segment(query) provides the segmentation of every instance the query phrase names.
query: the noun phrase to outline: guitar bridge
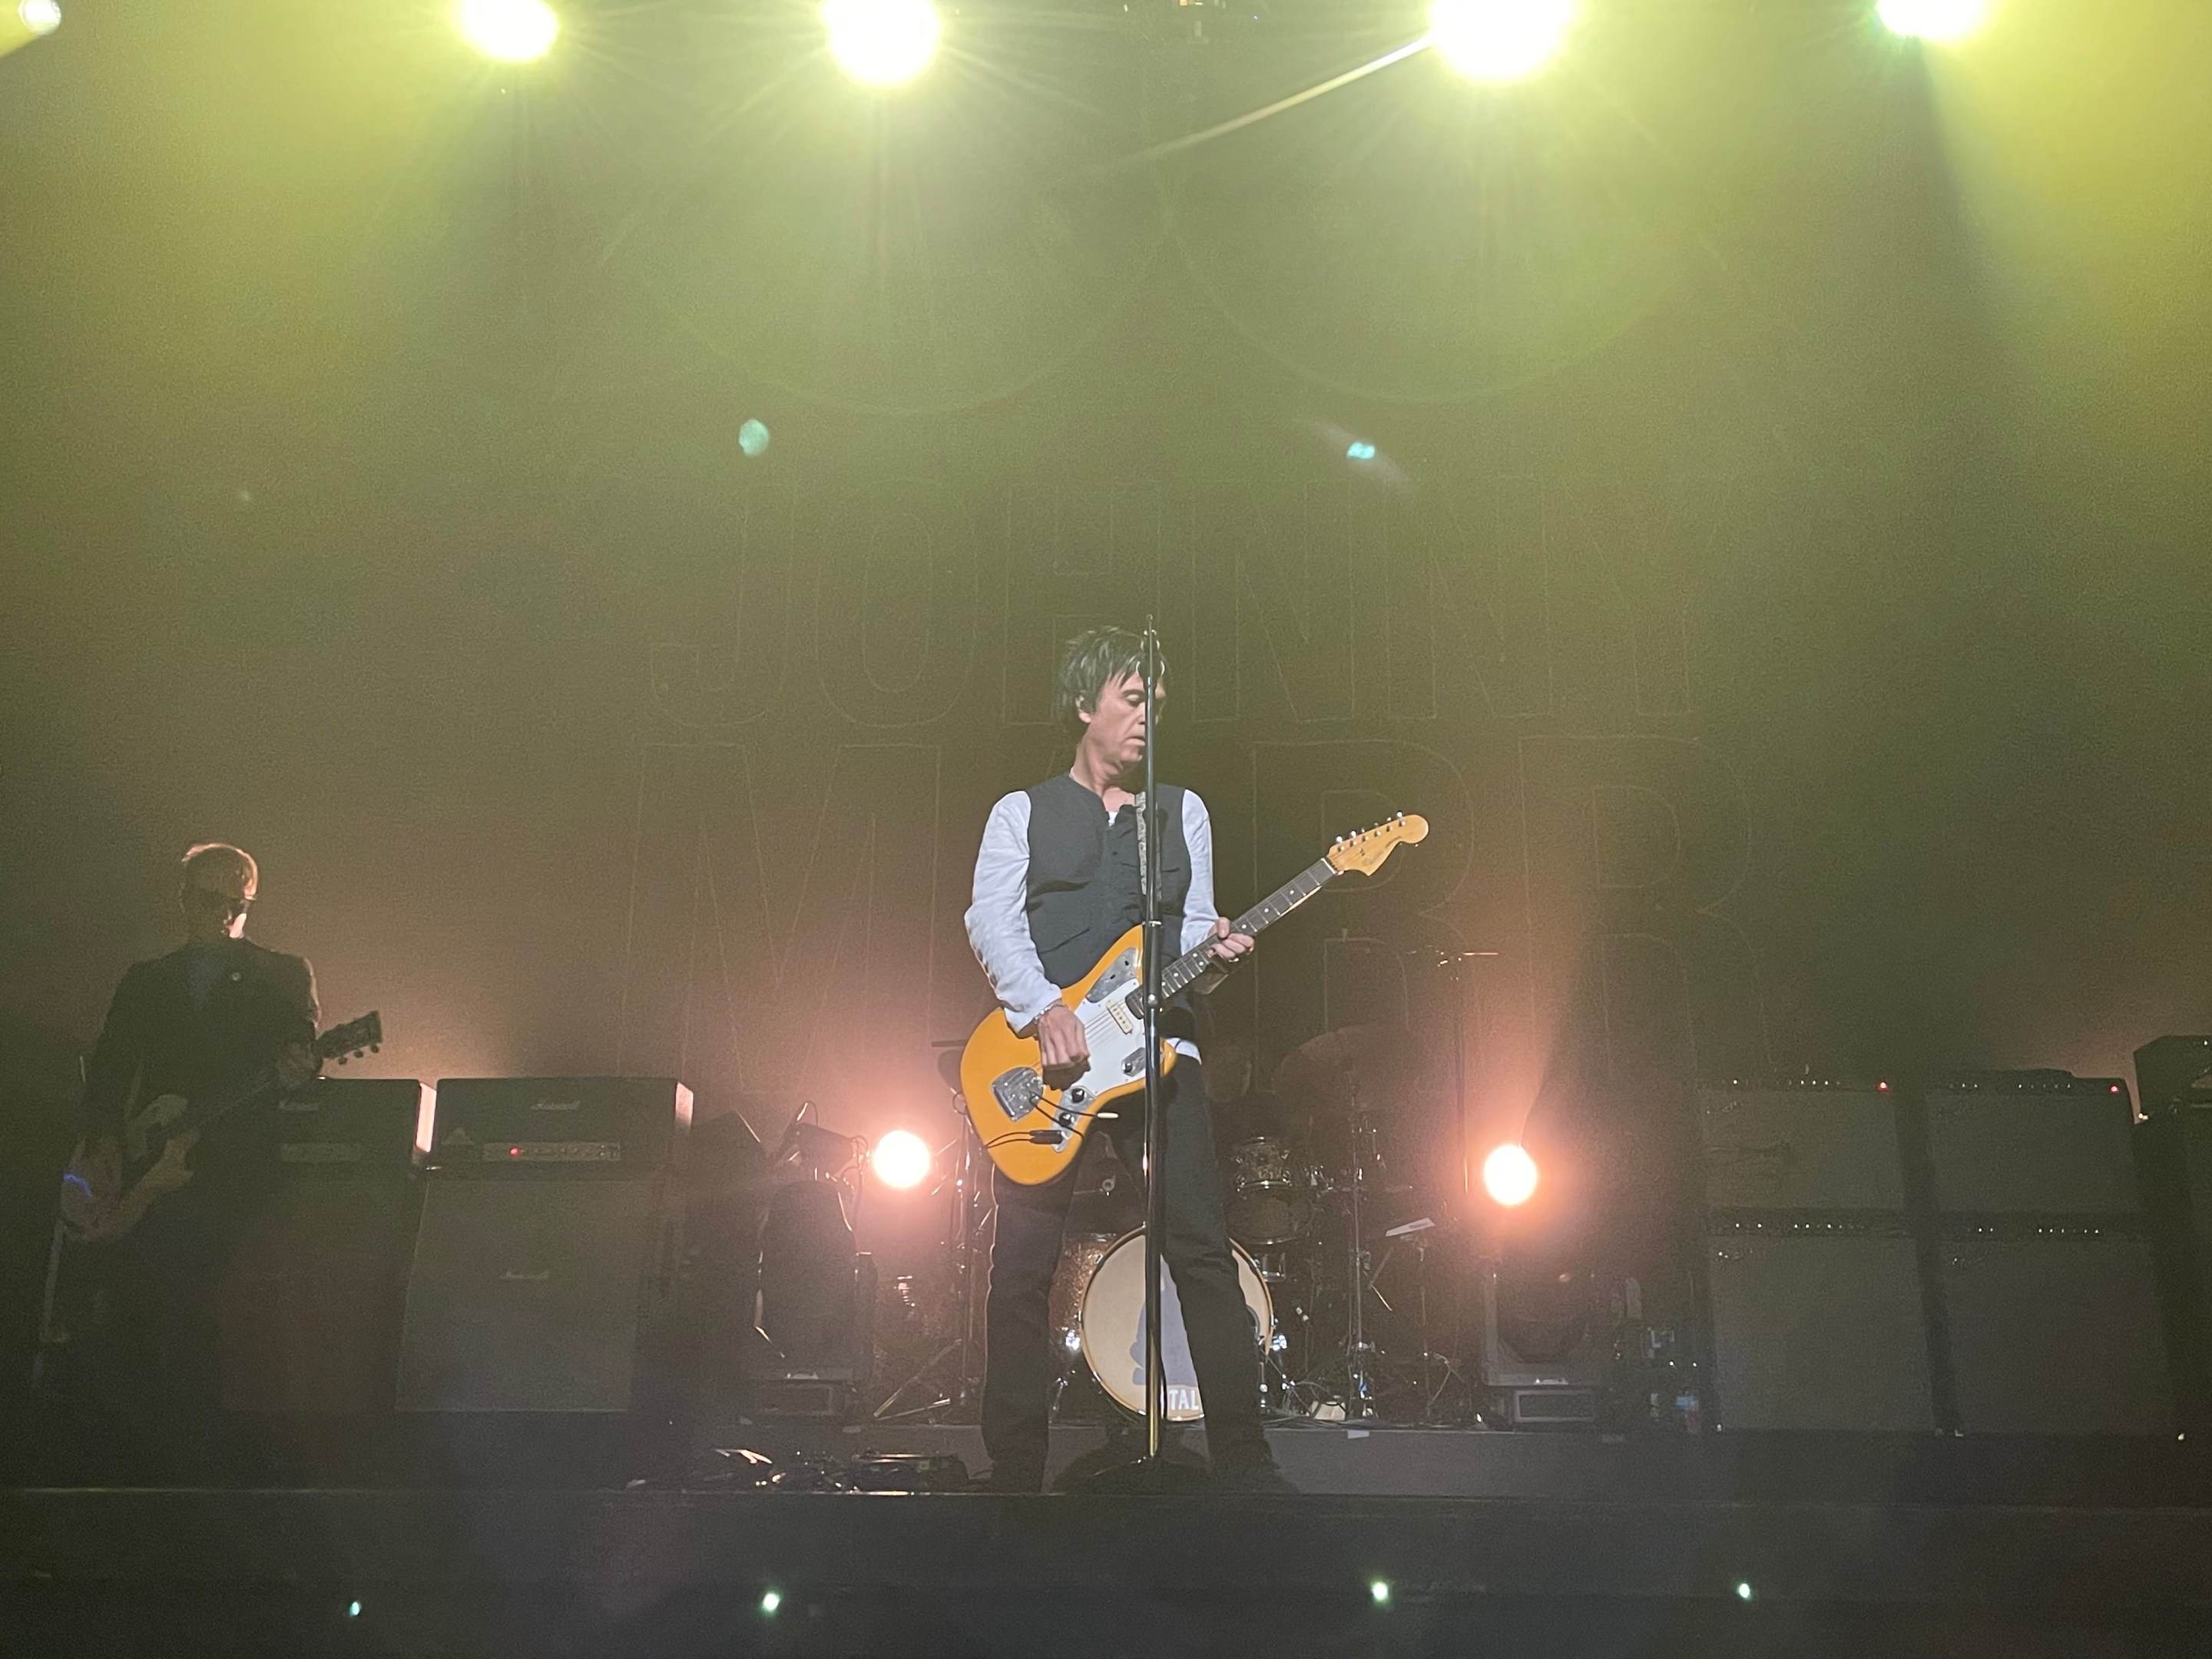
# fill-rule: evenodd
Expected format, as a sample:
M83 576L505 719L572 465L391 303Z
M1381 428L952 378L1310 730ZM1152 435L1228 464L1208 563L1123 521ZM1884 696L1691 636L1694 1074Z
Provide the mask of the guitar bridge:
M1041 1074L1032 1068L1018 1067L1002 1073L991 1084L993 1096L1010 1121L1018 1121L1028 1115L1037 1108L1043 1097L1044 1087Z

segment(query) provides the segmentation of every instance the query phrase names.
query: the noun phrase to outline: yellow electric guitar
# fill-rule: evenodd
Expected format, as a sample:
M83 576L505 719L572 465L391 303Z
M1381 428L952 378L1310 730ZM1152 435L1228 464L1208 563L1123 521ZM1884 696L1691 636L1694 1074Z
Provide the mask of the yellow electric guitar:
M104 1195L75 1174L64 1177L61 1204L61 1219L69 1234L83 1240L113 1240L129 1232L157 1200L185 1186L193 1176L187 1159L206 1127L218 1118L276 1092L279 1083L274 1067L266 1068L234 1091L200 1101L165 1094L126 1116L119 1139L119 1164L111 1193ZM324 1033L313 1045L318 1060L340 1062L380 1047L383 1036L380 1014L374 1012Z
M991 1159L1012 1181L1032 1186L1048 1182L1071 1167L1098 1111L1109 1103L1143 1090L1145 1070L1140 928L1132 927L1081 980L1062 991L1062 1000L1084 1024L1091 1057L1086 1074L1061 1089L1045 1083L1037 1040L1014 1031L1002 1010L987 1015L966 1043L960 1071L966 1109ZM1291 912L1340 873L1372 874L1399 844L1419 844L1429 831L1424 818L1401 814L1367 830L1339 838L1323 857L1232 923L1236 932L1254 935ZM1174 959L1161 972L1160 1000L1174 997L1204 975L1212 963L1207 945ZM1174 1050L1163 1048L1161 1070L1172 1067Z

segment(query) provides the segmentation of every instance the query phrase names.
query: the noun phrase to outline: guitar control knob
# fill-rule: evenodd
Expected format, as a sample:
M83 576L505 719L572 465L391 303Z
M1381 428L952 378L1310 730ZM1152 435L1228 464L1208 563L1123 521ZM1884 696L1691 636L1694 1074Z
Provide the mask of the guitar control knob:
M1081 1105L1088 1097L1087 1093L1079 1085L1068 1090L1067 1098L1072 1104Z

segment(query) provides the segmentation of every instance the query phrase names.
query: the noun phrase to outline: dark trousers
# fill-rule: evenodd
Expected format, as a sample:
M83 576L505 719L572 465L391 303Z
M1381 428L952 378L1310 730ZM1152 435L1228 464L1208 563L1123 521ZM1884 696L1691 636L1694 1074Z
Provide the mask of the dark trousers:
M1241 1289L1223 1215L1207 1100L1200 1066L1182 1057L1164 1079L1165 1261L1173 1276L1203 1403L1209 1452L1217 1469L1252 1465L1269 1457L1261 1421L1258 1334ZM1023 1186L994 1171L997 1217L987 1314L988 1366L981 1413L982 1436L998 1479L1015 1484L1042 1485L1046 1457L1048 1418L1056 1363L1049 1339L1048 1304L1076 1182L1073 1171L1043 1186ZM1103 1126L1128 1170L1142 1170L1142 1097L1118 1103L1119 1119Z
M109 1457L120 1479L199 1483L225 1478L236 1450L222 1412L217 1292L250 1207L251 1195L197 1183L155 1204L137 1227L118 1243L97 1247L101 1308L89 1344L96 1407L106 1419Z

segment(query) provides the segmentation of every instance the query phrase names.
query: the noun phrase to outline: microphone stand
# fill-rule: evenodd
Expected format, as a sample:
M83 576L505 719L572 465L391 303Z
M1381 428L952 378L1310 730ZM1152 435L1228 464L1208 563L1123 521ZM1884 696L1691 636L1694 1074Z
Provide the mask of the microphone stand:
M1158 866L1160 825L1155 754L1160 657L1158 636L1148 617L1141 661L1146 734L1139 842L1141 1005L1144 1025L1146 1112L1141 1159L1146 1196L1144 1341L1146 1394L1145 1439L1135 1460L1106 1462L1078 1480L1071 1469L1062 1481L1100 1492L1158 1493L1184 1490L1194 1482L1194 1471L1169 1458L1164 1335L1164 1245L1166 1224L1164 1173L1165 1106L1162 1086L1159 1000L1156 993L1162 965ZM1100 1450L1112 1460L1114 1441Z
M1146 1197L1145 1258L1146 1463L1157 1472L1164 1454L1166 1423L1164 1352L1163 1244L1165 1229L1164 1103L1161 1091L1158 981L1160 963L1158 868L1160 827L1156 773L1158 682L1160 653L1158 633L1148 617L1144 635L1143 682L1145 696L1146 744L1139 874L1142 909L1141 977L1143 987L1146 1118L1143 1152Z

